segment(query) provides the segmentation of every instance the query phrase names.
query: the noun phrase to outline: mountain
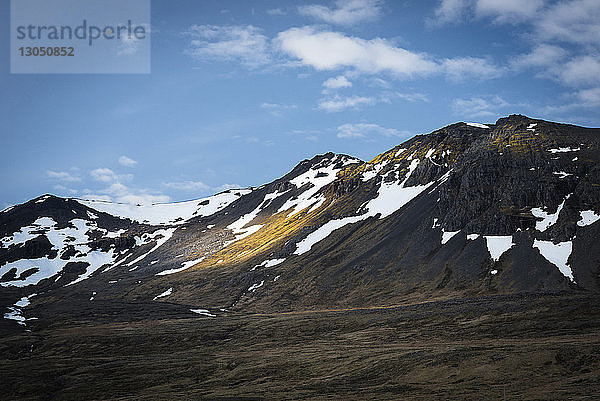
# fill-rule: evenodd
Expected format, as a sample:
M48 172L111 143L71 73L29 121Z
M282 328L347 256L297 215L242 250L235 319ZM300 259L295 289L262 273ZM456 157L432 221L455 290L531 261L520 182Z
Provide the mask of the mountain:
M495 294L550 293L597 294L600 290L600 130L511 115L492 124L455 123L426 135L418 135L367 162L345 155L329 153L303 161L285 176L257 188L231 190L203 199L178 203L137 206L45 195L0 212L0 307L4 308L3 330L62 324L66 322L136 320L149 316L212 316L240 312L264 313L397 305L402 303L483 296Z

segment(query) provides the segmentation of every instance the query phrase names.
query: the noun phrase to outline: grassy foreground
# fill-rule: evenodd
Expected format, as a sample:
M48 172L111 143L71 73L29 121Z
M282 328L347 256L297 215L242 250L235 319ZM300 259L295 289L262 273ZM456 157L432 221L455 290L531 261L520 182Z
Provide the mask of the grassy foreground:
M506 391L506 400L536 400L597 399L600 386L600 300L597 296L551 295L496 296L473 299L443 301L389 308L358 309L338 311L311 311L282 314L246 315L238 313L223 313L214 318L198 316L98 323L64 323L6 335L0 340L0 364L1 400L193 400L316 399L502 400Z

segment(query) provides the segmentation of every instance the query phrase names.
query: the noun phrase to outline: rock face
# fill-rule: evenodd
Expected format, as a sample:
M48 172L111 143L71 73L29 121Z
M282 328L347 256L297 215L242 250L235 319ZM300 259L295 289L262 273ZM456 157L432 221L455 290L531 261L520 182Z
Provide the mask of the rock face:
M405 301L495 293L581 291L600 292L600 129L590 129L513 115L488 125L457 123L425 135L419 135L367 162L331 152L300 163L288 174L262 187L230 191L197 201L139 207L63 198L47 195L0 212L0 305L14 311L16 302L26 296L30 304L20 312L49 320L58 315L74 318L110 315L109 308L144 304L148 314L153 311L201 309L218 314L220 309L251 311L280 311L354 306L391 305Z

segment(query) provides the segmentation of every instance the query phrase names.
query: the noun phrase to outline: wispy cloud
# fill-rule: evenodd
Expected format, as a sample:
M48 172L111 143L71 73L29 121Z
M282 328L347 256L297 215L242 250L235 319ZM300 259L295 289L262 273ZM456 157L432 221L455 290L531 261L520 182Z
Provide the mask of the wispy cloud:
M394 92L390 94L390 98L394 98L395 97L411 102L428 102L429 100L428 96L426 94L418 93L408 93Z
M268 110L272 115L277 116L282 116L284 111L297 109L297 105L293 104L284 104L264 102L259 106L263 109Z
M346 97L336 95L336 96L327 99L323 99L319 102L318 107L320 109L329 112L338 112L350 108L356 108L363 105L371 105L376 103L377 99L373 97L356 96L352 96Z
M530 53L520 55L512 59L510 63L512 68L516 70L520 70L533 67L551 67L562 61L566 57L567 53L564 49L558 46L546 44L540 44L533 48Z
M544 0L441 0L435 11L435 20L438 24L451 23L461 23L470 18L492 18L496 23L503 24L527 23L532 27L532 37L539 41L556 41L566 43L593 44L598 45L600 41L600 3L596 0L566 0L553 2Z
M68 188L63 185L57 184L59 185L54 185L53 188L56 192L57 191L62 194L73 195L75 195L79 193L79 190L70 188Z
M474 118L490 118L497 117L505 113L502 112L510 105L505 100L498 96L487 96L485 97L474 97L466 99L455 99L453 102L453 110L458 115Z
M529 0L525 1L521 0L440 0L438 7L434 10L435 18L428 21L431 24L441 25L451 23L459 23L464 22L467 18L471 18L475 17L480 18L488 17L493 19L497 23L517 23L531 18L537 15L544 4L544 0Z
M119 157L118 161L120 165L128 167L132 167L138 164L138 162L124 155L123 155Z
M476 14L481 17L492 17L496 23L515 23L519 21L526 20L537 15L544 3L544 0L477 0L475 6Z
M600 84L600 57L587 55L575 58L574 58L565 63L558 74L558 78L564 83L571 86L594 85Z
M350 25L362 22L375 20L380 16L382 0L337 0L335 3L335 8L331 8L321 5L315 4L302 6L298 8L300 14L320 20L331 24Z
M134 178L132 174L120 174L122 175L117 174L112 170L108 168L98 168L91 171L90 170L90 174L94 180L105 183L109 183L126 181L130 181Z
M391 128L386 128L376 124L362 123L352 124L351 123L340 125L337 129L337 138L366 138L371 137L374 135L380 135L388 137L407 137L411 135L411 133L407 131L401 131Z
M442 69L449 78L455 81L460 81L468 79L490 79L500 77L504 72L504 68L495 65L490 59L475 57L457 57L459 58L444 59L441 64Z
M327 93L333 90L352 87L353 85L345 76L341 75L339 76L330 78L323 82L322 86L324 87L323 92Z
M595 88L580 90L576 95L577 98L582 105L586 107L595 107L600 106L600 87L595 87Z
M62 171L55 171L49 170L47 171L46 172L46 176L50 178L65 182L77 182L81 181L81 177L75 176L68 172Z
M596 46L600 45L600 3L596 0L572 0L557 2L551 5L533 19L536 36L540 39L546 41L553 40L564 43L589 44Z
M212 189L216 192L222 192L231 189L236 189L241 188L241 186L236 184L228 184L226 183Z
M498 68L492 63L461 63L468 69L468 75L488 78L504 72L523 73L533 71L536 78L553 80L567 88L562 92L556 94L564 102L557 106L548 106L541 109L550 113L585 108L595 105L595 93L600 84L600 2L596 0L564 0L560 1L538 0L441 0L435 11L435 21L438 25L448 23L461 23L470 18L483 19L492 19L495 24L519 24L522 32L521 36L525 42L530 44L531 51L509 58L506 68ZM474 106L490 103L490 99L475 99ZM485 108L478 110L479 115L491 115L496 113ZM455 108L461 109L464 102L460 99L454 103ZM454 63L443 63L447 66Z
M166 187L177 190L188 191L207 190L211 187L200 181L196 181L186 180L188 181L172 182L166 182L162 185Z
M170 201L170 197L161 193L147 190L145 189L137 189L131 188L121 183L112 183L109 187L96 191L84 190L84 198L93 199L133 204L143 204L162 203Z
M257 67L265 64L269 62L269 55L268 40L266 36L262 34L260 29L251 25L236 26L194 25L183 34L191 38L189 46L184 52L197 60L219 60L230 61L234 60L250 67Z
M278 33L274 39L270 40L255 26L225 26L193 25L185 34L194 38L185 53L197 59L208 61L236 61L250 68L268 65L285 68L310 67L320 71L331 71L346 70L344 74L326 80L323 85L325 92L353 86L347 76L355 77L359 75L372 76L387 75L397 79L412 79L434 75L444 75L453 80L478 79L492 79L500 76L505 72L505 68L495 65L492 59L484 56L461 57L438 59L427 53L408 50L398 46L393 42L383 38L365 39L313 26L291 28Z
M266 10L266 12L268 15L277 16L281 16L286 14L286 12L280 8L273 8L275 9L270 9Z
M296 129L290 131L291 134L297 136L303 137L305 140L309 141L314 142L318 141L322 133L320 130L308 129Z
M336 95L322 98L318 104L318 109L328 112L339 112L348 109L357 109L363 106L371 106L380 103L392 103L393 100L400 99L410 102L429 102L427 95L420 93L406 93L390 91L385 91L378 94L370 96L357 96L359 95L346 96ZM329 92L324 91L324 95Z
M592 88L584 89L561 96L560 103L546 106L541 109L546 114L554 116L559 115L565 115L565 113L570 113L576 110L587 109L594 109L600 107L600 87L596 87Z
M451 23L459 23L464 22L469 6L474 2L471 0L441 0L439 6L434 10L435 17L426 21L431 25L441 25Z

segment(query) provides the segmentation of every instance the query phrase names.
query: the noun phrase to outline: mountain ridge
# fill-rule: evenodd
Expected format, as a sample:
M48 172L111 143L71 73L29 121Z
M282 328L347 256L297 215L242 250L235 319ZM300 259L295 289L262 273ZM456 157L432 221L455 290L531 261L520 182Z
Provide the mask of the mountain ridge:
M253 312L393 305L408 299L420 300L521 292L600 291L600 247L594 242L600 231L600 130L512 115L491 124L456 123L410 139L366 162L350 156L330 152L303 160L282 177L255 188L232 189L204 198L174 203L134 206L44 195L0 212L0 305L26 313L34 309L42 321L45 310L68 309L67 304L76 302L83 313L93 313L100 301L159 304L167 302L182 310L200 309L219 314L221 309ZM17 308L15 302L34 293L31 306Z

